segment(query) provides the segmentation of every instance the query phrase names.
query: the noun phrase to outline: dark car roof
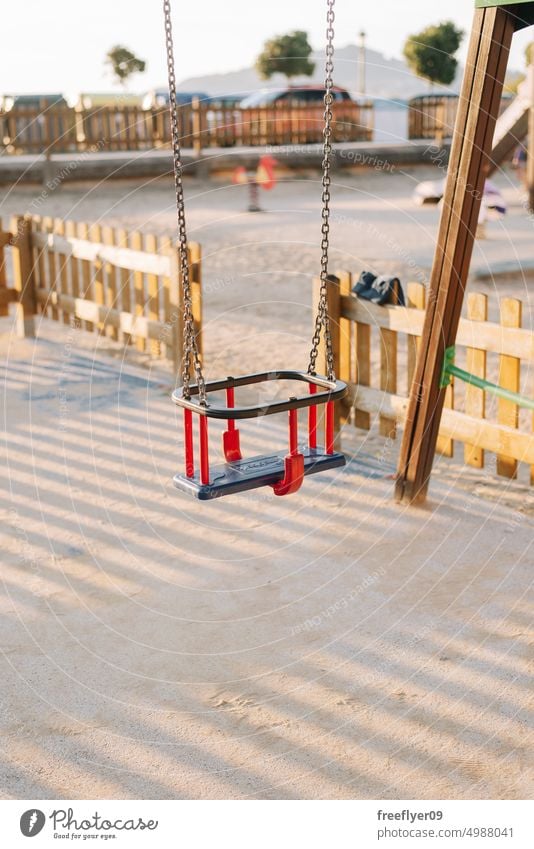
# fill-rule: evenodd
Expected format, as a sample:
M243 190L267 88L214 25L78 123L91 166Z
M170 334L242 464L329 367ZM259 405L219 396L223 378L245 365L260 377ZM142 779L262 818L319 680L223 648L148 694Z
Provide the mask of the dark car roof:
M240 102L240 107L245 108L271 104L278 98L283 95L294 93L298 95L299 92L307 92L311 91L320 93L324 93L324 85L320 84L304 84L269 90L263 90L254 92L246 97ZM337 86L333 86L332 91L336 93L341 93L350 98L349 92L344 88Z

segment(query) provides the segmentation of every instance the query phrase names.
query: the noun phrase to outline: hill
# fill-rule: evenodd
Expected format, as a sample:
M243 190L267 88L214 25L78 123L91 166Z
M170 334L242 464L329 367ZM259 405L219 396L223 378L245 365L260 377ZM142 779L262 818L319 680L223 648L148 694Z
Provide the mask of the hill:
M403 60L387 57L377 50L366 49L366 93L372 97L398 99L406 99L416 95L430 92L427 83L414 75ZM283 75L275 75L268 81L261 80L253 66L225 73L198 76L185 79L176 87L180 91L203 91L211 95L228 95L245 94L264 88L284 87L286 83ZM351 44L336 50L335 57L335 83L354 92L358 91L359 57L359 49L357 45ZM296 78L293 82L322 82L324 75L324 57L322 51L317 51L312 54L316 65L312 78ZM457 92L463 69L460 68L455 82L444 91Z

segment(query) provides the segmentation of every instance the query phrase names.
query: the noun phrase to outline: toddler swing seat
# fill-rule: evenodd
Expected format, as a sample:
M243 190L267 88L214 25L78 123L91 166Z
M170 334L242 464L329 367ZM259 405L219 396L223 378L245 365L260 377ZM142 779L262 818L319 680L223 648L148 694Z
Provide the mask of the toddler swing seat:
M307 372L279 370L205 382L194 322L188 258L182 164L176 100L176 88L170 0L163 0L169 88L169 102L178 229L179 261L183 299L183 339L182 388L172 394L173 401L183 409L185 472L173 478L176 487L202 500L210 500L225 495L247 491L262 486L271 486L275 495L288 495L298 491L305 476L346 465L344 455L334 450L334 403L347 393L347 385L336 379L327 300L330 203L330 165L332 128L333 44L334 0L327 0L327 34L325 76L321 229L321 286ZM237 421L288 412L288 450L243 459ZM297 381L306 384L307 391L282 400L274 400L251 406L235 406L235 388L275 381ZM223 434L223 452L226 463L210 468L208 423L210 419L226 420L227 428ZM298 427L298 410L308 409L306 443L299 446ZM322 334L324 334L326 377L316 375L316 366ZM324 439L318 439L318 408L324 408ZM210 394L225 391L225 406L210 403ZM194 417L198 423L198 469L195 468Z
M344 455L334 450L334 402L346 395L346 384L338 380L330 380L303 372L285 370L246 375L205 384L206 400L210 393L226 391L226 407L200 403L197 385L189 385L189 397L184 397L182 390L175 390L172 396L175 403L183 408L185 456L185 473L176 475L173 480L176 487L202 500L208 500L265 486L272 486L275 495L285 495L297 492L305 476L346 465ZM242 457L239 431L235 422L284 412L288 413L288 450L246 458ZM307 384L308 394L250 406L235 406L235 388L279 380L301 381ZM226 463L210 468L208 422L209 418L227 421L227 429L223 434L223 451ZM298 409L307 408L307 437L304 445L299 445L298 430ZM199 465L195 470L194 432L193 416L198 417ZM318 433L318 407L324 408L324 440L320 439Z

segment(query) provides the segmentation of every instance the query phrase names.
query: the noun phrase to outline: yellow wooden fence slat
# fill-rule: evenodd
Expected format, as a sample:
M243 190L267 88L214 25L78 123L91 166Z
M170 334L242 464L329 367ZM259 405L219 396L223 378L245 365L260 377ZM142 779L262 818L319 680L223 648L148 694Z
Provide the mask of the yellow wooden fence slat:
M105 304L104 264L99 257L91 264L91 275L93 298L96 304L100 306ZM89 226L88 232L89 240L99 244L102 240L102 227L98 224L94 224ZM104 328L104 323L100 320L98 327L99 332L103 332Z
M409 393L414 374L417 355L420 343L420 336L412 334L407 334L407 381L406 392ZM424 310L426 298L426 290L423 284L416 282L409 282L407 286L407 304L410 309Z
M62 294L69 295L69 261L67 256L63 255L57 255L58 291ZM54 218L54 233L63 236L65 233L65 223L63 219L59 218ZM63 312L62 317L63 323L68 325L70 322L69 314Z
M71 291L73 298L79 298L80 294L80 272L79 261L74 257L70 257L70 261ZM65 222L65 233L67 237L75 237L76 233L76 223L70 219Z
M484 391L467 383L465 390L465 413L479 419L484 419L486 399ZM483 322L487 320L488 312L488 297L481 293L469 293L467 300L467 310L468 318L474 321ZM470 346L467 350L466 363L466 370L475 375L482 378L486 377L487 356L486 351ZM477 445L466 443L464 447L464 457L465 463L477 468L484 468L484 449Z
M356 384L366 387L370 386L371 376L371 328L367 323L357 322L355 325L355 380ZM368 411L362 410L356 402L354 417L354 423L356 427L360 429L369 430L371 426L371 418Z
M396 394L397 390L397 374L398 340L396 331L384 328L381 328L379 332L380 338L380 388L385 392L392 394ZM381 435L392 440L396 438L396 418L380 415L379 420L379 431ZM397 283L392 293L393 305L397 306L399 297Z
M105 286L105 302L108 309L121 309L117 302L117 286L116 277L117 271L116 266L109 262L105 262L103 267ZM116 244L114 227L104 226L102 229L102 240L104 245L113 247ZM116 327L112 326L108 326L106 332L109 337L117 342L118 339L118 331Z
M145 278L143 272L135 271L133 275L134 285L135 315L139 317L145 315ZM135 250L143 251L143 237L141 233L137 231L130 232L130 247ZM137 350L143 352L146 350L146 344L144 339L138 336L135 341Z
M499 368L499 385L514 392L520 392L520 358L500 355ZM504 327L520 328L522 320L522 302L512 298L503 298L500 303L501 323ZM508 427L517 428L519 423L519 409L515 404L505 399L498 399L498 421ZM509 478L515 478L517 474L517 458L501 453L497 455L497 474Z
M351 364L352 342L352 323L346 319L340 317L339 322L339 362L338 377L343 381L348 383L353 379ZM352 276L350 272L342 271L336 273L336 277L338 278L340 295L350 295L352 284ZM351 415L351 406L343 400L339 402L340 414L340 425L342 426L350 421Z
M0 288L5 289L7 285L5 262L4 245L8 244L11 237L11 232L4 232L2 226L2 220L0 217ZM0 303L0 316L7 316L9 312L9 308L7 303Z
M153 321L159 320L159 277L155 274L147 274L148 318ZM148 233L145 237L145 251L151 254L156 254L158 251L158 241L154 234ZM150 346L151 355L156 357L160 355L161 348L158 340L152 340Z
M45 252L44 256L47 269L48 288L51 293L57 291L57 256L50 252L45 247ZM48 233L52 233L54 228L54 222L52 218L46 215L43 219L42 224L44 232ZM47 312L49 318L57 321L59 316L56 306L51 306Z
M130 271L126 268L120 267L118 271L119 287L119 300L120 308L123 312L130 313L132 300L130 287L131 277ZM128 235L125 229L121 228L116 230L116 243L119 250L128 249ZM126 345L130 345L132 342L131 334L123 334L123 340Z
M88 260L80 259L80 294L83 299L93 300L93 284L91 270L91 265ZM83 222L78 222L75 229L77 237L85 241L89 240L89 227L87 223ZM89 332L94 331L94 324L90 321L84 321L82 327Z

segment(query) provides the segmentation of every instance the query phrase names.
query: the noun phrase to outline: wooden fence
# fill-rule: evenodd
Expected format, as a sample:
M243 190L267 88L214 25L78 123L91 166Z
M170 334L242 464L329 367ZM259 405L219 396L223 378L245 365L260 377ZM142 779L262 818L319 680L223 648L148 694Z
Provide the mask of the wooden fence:
M458 95L421 95L411 99L408 103L408 139L418 139L441 140L452 137L459 100ZM500 104L500 115L511 102L511 97L503 97Z
M154 356L165 356L177 367L181 358L183 328L177 253L169 238L98 225L33 216L20 216L13 218L7 231L3 229L0 221L0 314L6 315L11 301L16 304L19 335L34 335L34 315L39 314L67 324L75 322L85 330L101 333ZM189 253L197 339L201 348L201 256L199 244L189 243ZM7 263L6 248L12 252L11 263Z
M53 153L110 150L114 151L145 150L170 146L170 127L168 109L164 107L148 110L135 106L112 106L82 110L61 106L46 107L20 106L0 113L0 140L4 153ZM182 146L198 150L212 147L301 144L319 143L322 139L323 107L300 104L280 104L252 109L194 100L192 104L178 106ZM333 138L334 142L369 141L373 134L373 103L340 102L333 105Z
M431 95L423 95L412 98L408 104L408 139L443 139L452 137L459 97L455 96Z
M418 283L409 283L407 287L408 306L379 306L351 295L352 278L350 272L338 272L338 282L328 286L329 311L333 321L333 337L337 375L350 385L349 399L337 410L337 429L341 440L344 428L353 426L367 431L377 419L380 434L395 440L398 426L404 419L424 317L426 287ZM497 475L515 479L520 462L530 466L530 481L534 485L534 427L532 413L506 400L498 399L474 387L455 381L448 387L437 450L445 456L453 457L455 443L462 443L465 463L478 469L494 462ZM472 293L467 296L466 315L460 321L456 350L456 363L468 371L527 397L534 396L534 332L521 328L522 304L518 299L504 298L493 305L484 294ZM499 321L487 320L490 307ZM487 453L495 456L488 460Z

